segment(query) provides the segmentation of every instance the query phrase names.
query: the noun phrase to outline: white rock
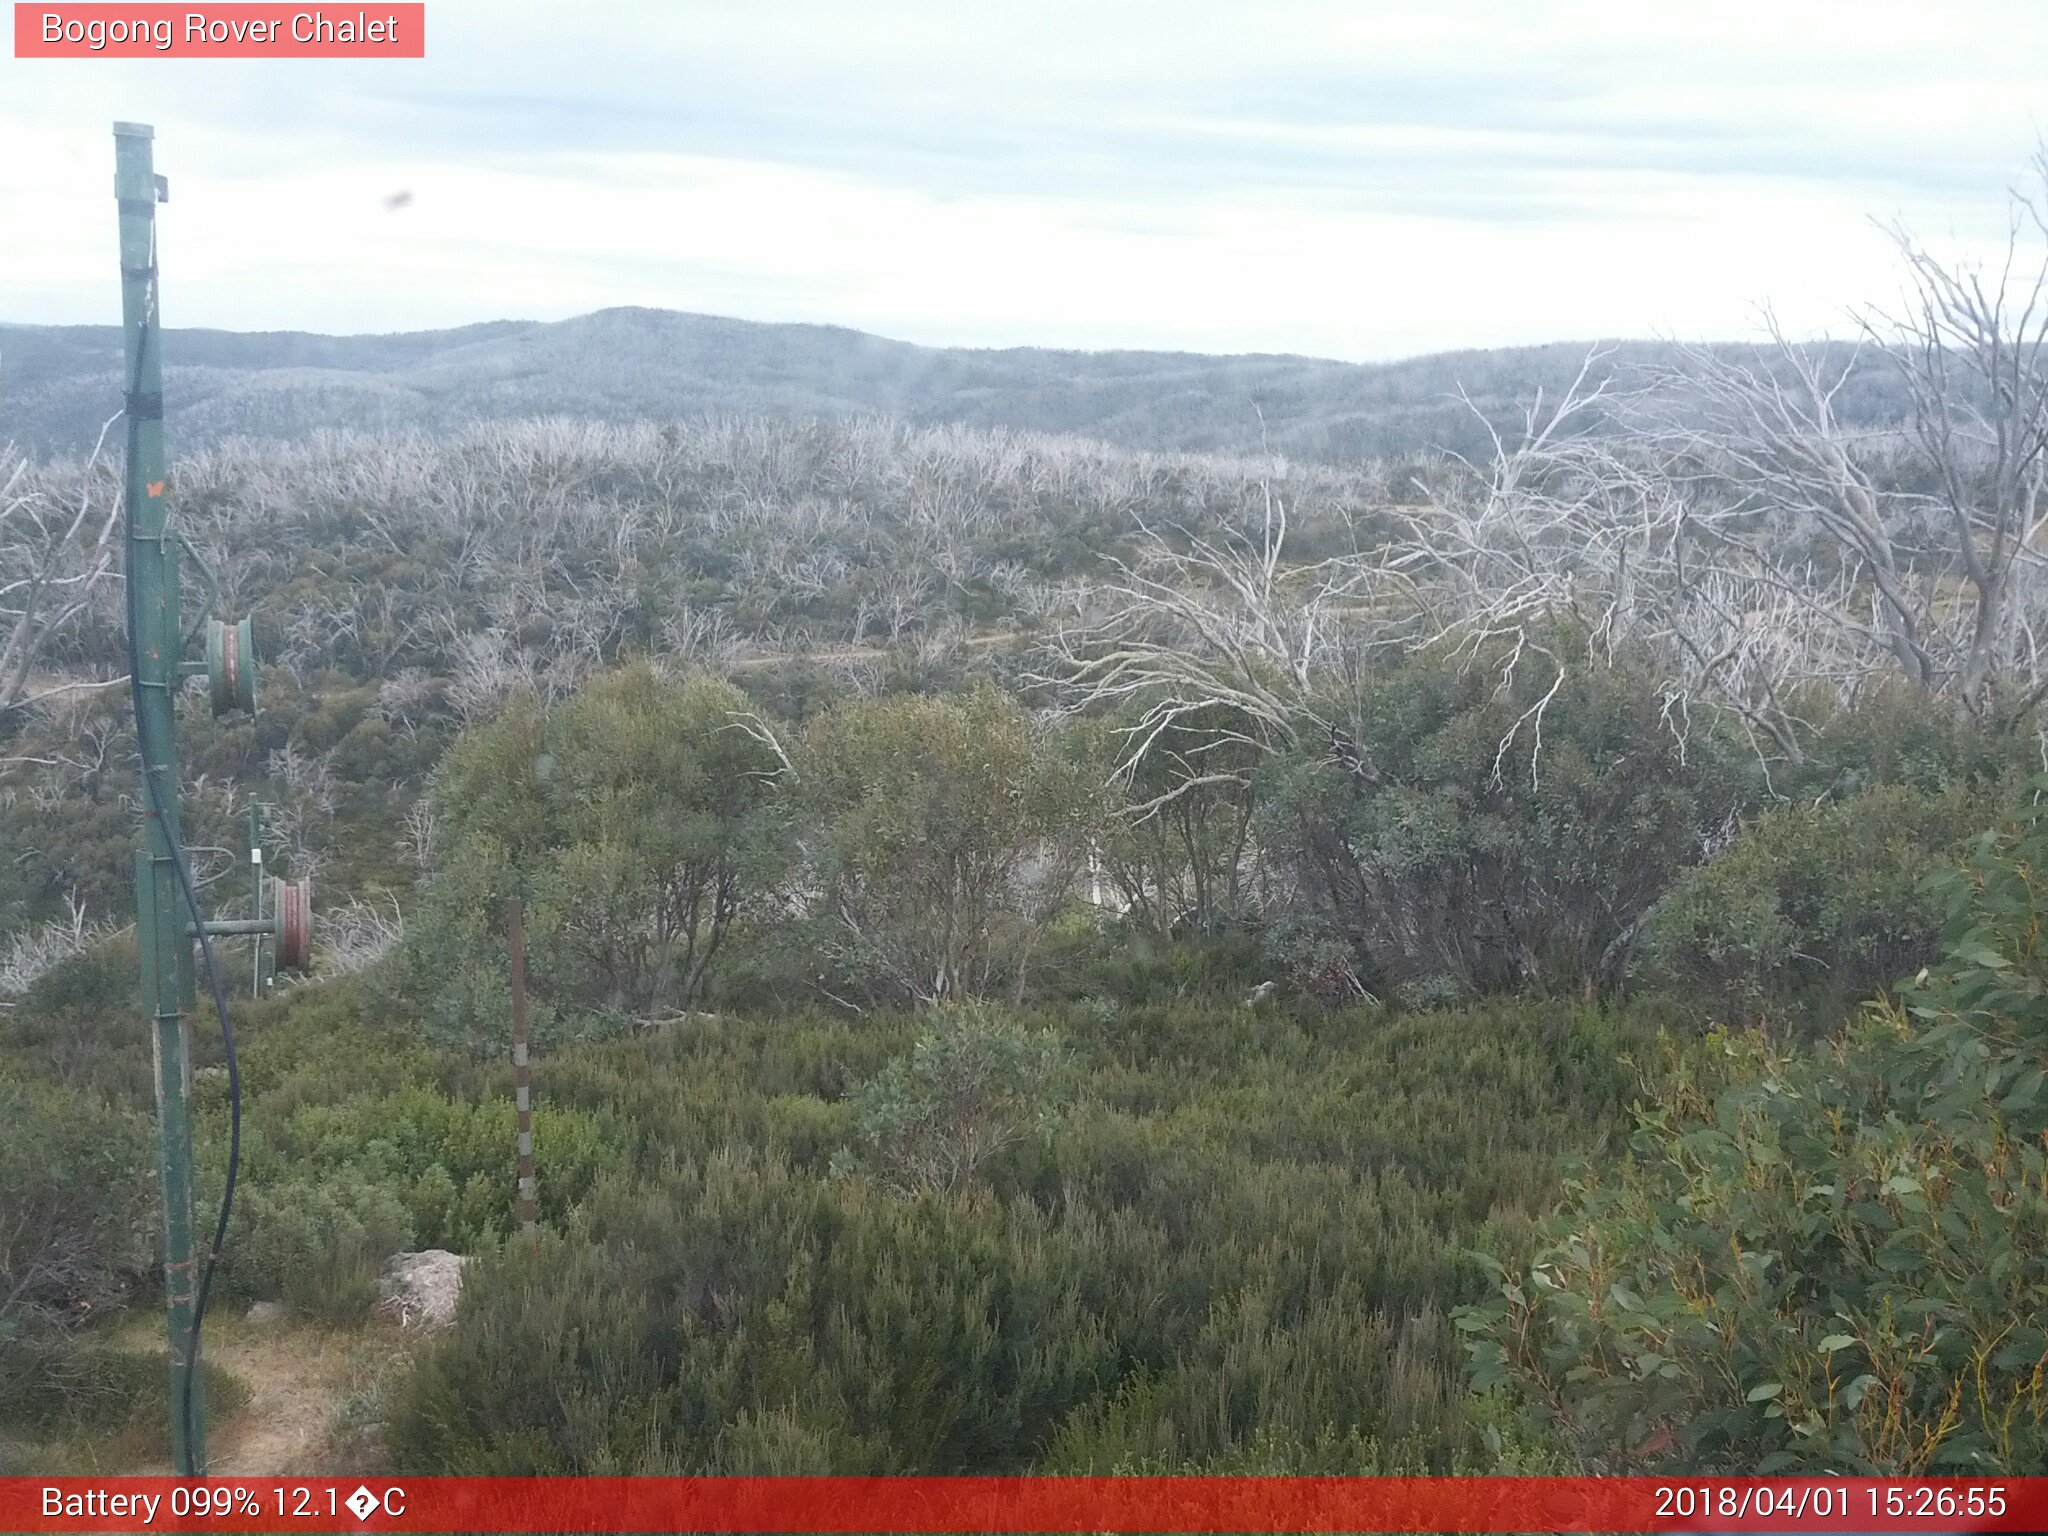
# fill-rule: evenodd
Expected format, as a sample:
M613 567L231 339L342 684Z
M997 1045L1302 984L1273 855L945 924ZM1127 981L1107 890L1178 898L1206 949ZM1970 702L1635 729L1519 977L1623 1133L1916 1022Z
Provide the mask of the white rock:
M379 1311L398 1322L401 1327L428 1333L452 1326L464 1280L464 1272L471 1259L442 1249L397 1253L385 1262L379 1282Z
M265 1300L253 1303L245 1314L245 1321L251 1325L266 1326L280 1322L284 1316L284 1308L280 1302Z

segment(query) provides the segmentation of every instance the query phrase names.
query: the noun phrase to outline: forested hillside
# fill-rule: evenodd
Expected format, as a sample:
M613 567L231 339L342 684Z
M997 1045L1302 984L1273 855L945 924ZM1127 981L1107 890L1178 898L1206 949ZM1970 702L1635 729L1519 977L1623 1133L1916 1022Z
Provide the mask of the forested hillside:
M336 1419L335 1463L454 1473L1133 1471L2035 1471L2048 1455L2048 956L2041 935L2048 336L2026 311L1924 263L1916 346L1700 348L1494 379L1505 407L1471 458L1141 450L1074 436L853 415L693 414L600 397L589 326L620 325L606 368L630 379L647 316L391 342L371 380L408 422L442 368L451 415L418 428L188 446L166 484L225 614L254 614L263 698L254 718L183 709L186 841L217 911L238 913L241 814L265 801L284 873L315 878L314 974L237 1004L243 1180L219 1300L367 1335L379 1266L426 1246L474 1256L452 1329L391 1347ZM0 469L9 567L0 699L0 1165L11 1170L0 1264L0 1451L39 1466L111 1470L151 1453L158 1371L123 1329L159 1303L130 889L135 779L109 543L115 471L81 452ZM1196 442L1237 409L1223 373L1337 365L1101 359L1105 409L1069 426ZM524 911L535 1055L541 1231L516 1235L505 910ZM221 1045L200 1027L199 1140L209 1199L226 1175L230 1103ZM835 332L846 380L905 379L903 354ZM1137 388L1185 365L1211 425ZM544 389L568 416L458 424L453 402L517 415ZM354 344L305 341L301 362L332 371ZM1274 435L1333 430L1313 402ZM958 401L977 363L933 363Z
M436 430L545 415L609 422L687 417L706 412L807 417L887 415L906 422L1073 434L1140 449L1232 453L1269 450L1307 461L1342 462L1452 450L1478 457L1488 448L1484 420L1510 421L1530 398L1568 384L1587 348L1569 345L1442 354L1389 364L1357 365L1303 357L920 347L834 327L765 324L646 309L616 309L549 324L500 322L443 332L347 337L170 329L165 336L168 423L174 441L197 448L241 436L292 441L319 430ZM0 419L17 442L40 453L82 453L119 402L118 328L0 325ZM1889 423L1905 406L1890 372L1870 365L1841 404L1848 420ZM1672 348L1639 342L1614 349L1612 368L1670 359Z

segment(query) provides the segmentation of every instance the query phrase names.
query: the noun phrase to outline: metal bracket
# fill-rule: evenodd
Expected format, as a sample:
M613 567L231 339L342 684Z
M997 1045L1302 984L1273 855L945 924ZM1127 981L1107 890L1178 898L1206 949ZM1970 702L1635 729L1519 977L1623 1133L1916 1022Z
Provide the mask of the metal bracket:
M210 611L219 597L220 590L217 578L211 567L180 528L167 529L168 536L176 541L197 570L205 586L205 601L194 606L196 617L188 622L181 638L184 645L189 645L203 627Z

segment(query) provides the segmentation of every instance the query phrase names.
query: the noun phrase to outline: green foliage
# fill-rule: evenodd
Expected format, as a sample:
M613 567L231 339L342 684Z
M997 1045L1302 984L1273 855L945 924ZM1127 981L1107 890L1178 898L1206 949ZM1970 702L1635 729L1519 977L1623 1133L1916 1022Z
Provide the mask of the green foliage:
M143 1045L139 955L132 930L107 937L56 965L39 977L12 1006L0 1011L0 1052L44 1077L109 1096L130 1107L145 1108L154 1103L150 1057Z
M1325 919L1287 916L1273 923L1264 934L1264 951L1280 982L1294 995L1334 1005L1372 997L1361 976L1358 949ZM1455 982L1442 1002L1456 1002L1458 989ZM1403 991L1403 1001L1413 1001L1414 983Z
M844 1472L1102 1470L1155 1454L1192 1465L1249 1464L1277 1442L1374 1444L1405 1466L1517 1465L1458 1391L1456 1352L1439 1310L1479 1281L1457 1251L1480 1238L1515 1249L1555 1194L1560 1149L1598 1150L1616 1127L1623 1081L1614 1059L1637 1026L1609 1016L1550 1006L1404 1019L1341 1011L1296 1020L1183 1002L1170 1008L1071 1009L1012 1021L1002 1053L1043 1062L1050 1027L1069 1040L1078 1096L1049 1143L1028 1136L984 1165L969 1199L895 1194L875 1179L828 1177L830 1158L868 1124L892 1132L913 1083L944 1081L950 1046L928 1047L924 1073L915 1046L929 1019L697 1020L646 1037L575 1045L550 1065L551 1092L567 1105L609 1108L636 1138L631 1151L539 1252L511 1243L478 1265L459 1325L425 1354L392 1419L398 1464L416 1472Z
M378 1268L392 1252L418 1245L472 1251L513 1230L513 1154L516 1126L514 1105L502 1087L480 1100L414 1084L383 1094L285 1108L275 1100L259 1099L246 1116L241 1220L224 1279L240 1295L278 1297L306 1312L338 1319L360 1316L373 1298ZM540 1184L543 1218L560 1222L617 1154L601 1117L542 1102L534 1114L535 1146L548 1175Z
M1826 710L1800 764L1780 766L1771 773L1771 788L1789 801L1809 803L1892 784L1930 795L1966 790L2017 799L2027 776L2038 769L2038 744L2030 733L1962 719L1947 711L1929 708L1925 698L1903 681L1877 678L1848 706Z
M1077 902L1060 912L1046 930L1040 963L1035 969L1027 995L1050 1001L1094 1000L1120 1005L1141 1005L1177 998L1207 1003L1220 996L1241 997L1271 973L1259 928L1250 925L1204 934L1161 936L1125 922L1105 909Z
M1367 1312L1348 1318L1333 1309L1282 1327L1258 1327L1245 1310L1210 1320L1226 1363L1220 1372L1133 1376L1118 1392L1071 1416L1046 1452L1042 1470L1069 1475L1343 1476L1452 1475L1561 1475L1573 1470L1565 1451L1496 1399L1474 1398L1458 1382L1442 1315L1432 1309L1398 1320ZM1340 1351L1350 1370L1331 1371L1325 1351Z
M1130 925L1151 935L1215 933L1251 916L1253 783L1258 754L1252 743L1231 738L1227 713L1219 707L1192 711L1156 729L1145 729L1135 706L1116 720L1088 720L1069 730L1064 748L1079 759L1091 781L1111 784L1095 842L1096 872L1123 901ZM1118 766L1141 731L1146 750L1125 768Z
M850 702L817 719L806 740L798 777L805 821L817 832L808 878L818 893L805 941L823 973L818 981L836 996L844 988L875 999L927 1002L986 995L1005 982L1020 984L1043 922L1080 855L1077 837L1090 825L1088 776L1041 738L1014 699L985 684L958 698L902 697Z
M344 979L235 1005L244 1098L242 1162L233 1223L218 1280L224 1298L281 1299L301 1312L338 1322L359 1320L372 1299L378 1270L391 1252L419 1245L473 1252L514 1230L516 1120L509 1066L477 1063L466 1050L435 1049L380 1020L375 992L358 980ZM534 1116L543 1221L563 1223L605 1168L618 1164L631 1141L611 1114L558 1102L543 1072ZM227 1085L222 1071L202 1067L194 1079L195 1141L202 1213L217 1199L228 1142Z
M1103 1419L1138 1424L1152 1444L1090 1443L1090 1437L1063 1434L1047 1461L1070 1473L1124 1476L1305 1476L1394 1477L1441 1475L1496 1476L1563 1476L1576 1470L1562 1448L1533 1429L1498 1397L1458 1396L1436 1444L1427 1435L1411 1431L1388 1443L1355 1430L1341 1434L1327 1427L1307 1435L1278 1426L1263 1427L1220 1452L1192 1457L1178 1447L1179 1434L1172 1420L1155 1416L1160 1406L1140 1382L1137 1390L1121 1395ZM1391 1391L1440 1390L1441 1376L1415 1376L1411 1365L1397 1372ZM1433 1315L1425 1327L1408 1331L1410 1340L1440 1327ZM1447 1458L1441 1445L1444 1438L1456 1447ZM1198 1418L1209 1404L1192 1405Z
M1926 871L1958 856L1969 833L1990 817L1983 797L1960 790L1933 793L1888 784L1818 805L1797 804L1765 811L1708 862L1685 872L1656 906L1645 931L1643 970L1648 983L1726 1021L1785 1020L1812 1030L1833 1027L1856 1005L1935 958L1941 922L1940 902L1925 886Z
M1795 1055L1754 1037L1720 1040L1711 1072L1682 1071L1640 1115L1633 1158L1585 1177L1526 1277L1504 1281L1497 1300L1464 1315L1479 1383L1511 1380L1601 1465L1756 1471L1850 1469L1872 1474L2030 1472L2048 1461L2048 1134L2048 955L2039 920L2048 899L2048 819L2037 806L2009 838L1985 838L1966 870L1939 882L1950 909L1943 962L1835 1041Z
M1372 987L1418 982L1469 994L1525 989L1576 990L1615 983L1640 919L1678 871L1700 858L1706 842L1746 794L1728 752L1702 731L1680 740L1650 676L1585 655L1560 639L1558 659L1523 655L1502 687L1503 657L1410 659L1375 681L1359 703L1353 767L1334 760L1321 744L1268 775L1260 822L1268 848L1295 872L1314 905L1302 915L1355 946Z
M304 682L276 668L263 670L261 715L212 718L201 709L182 712L179 730L187 781L181 809L187 844L198 852L200 874L212 873L217 851L243 848L248 802L256 798L269 804L273 873L317 873L322 891L376 892L402 888L411 878L397 851L405 811L448 737L444 724L400 733L378 713L377 690L325 672ZM12 850L0 874L0 935L27 921L64 915L73 900L94 922L125 921L133 914L133 819L137 769L125 690L104 690L0 720L12 764L0 764L0 846ZM247 886L231 878L225 888L231 900L244 895Z
M84 1339L67 1354L60 1388L29 1396L18 1415L1 1423L35 1441L31 1456L20 1458L43 1476L103 1475L169 1459L170 1433L166 1411L166 1354L122 1347ZM232 1423L248 1407L250 1392L243 1382L211 1359L202 1358L201 1373L209 1421L214 1426Z
M225 1293L241 1297L276 1297L301 1313L340 1322L362 1318L374 1302L379 1268L391 1254L414 1246L414 1228L405 1204L393 1189L350 1170L320 1179L253 1180L240 1196L236 1235L221 1280Z
M441 865L423 896L407 942L402 992L424 1004L438 1036L477 1044L505 1038L503 899L517 889L526 899L535 1036L547 1040L575 1015L689 1009L703 996L728 937L771 888L785 854L778 805L768 791L777 764L771 752L738 725L748 701L729 684L698 676L670 679L637 665L605 677L545 715L530 699L461 738L436 774L434 804L441 818Z
M150 1263L146 1222L150 1192L147 1131L141 1118L90 1093L27 1079L0 1063L0 1164L6 1184L0 1191L0 1361L0 1424L46 1415L68 1390L89 1385L91 1363L76 1348L75 1332L83 1324L116 1308Z
M1030 1031L1004 1013L983 1005L969 1005L948 1011L921 1032L910 1054L891 1063L849 1096L866 1166L890 1186L905 1194L956 1195L969 1190L986 1162L1029 1138L1050 1139L1061 1121L1072 1065L1059 1036L1048 1030Z
M1641 979L1711 1013L1822 1025L1929 958L1937 898L1915 879L1993 804L2025 739L1966 729L1882 687L1803 735L1804 761L1772 768L1678 717L1649 674L1563 638L1318 672L1286 761L1267 761L1213 708L1179 717L1127 778L1110 773L1129 714L1043 728L1001 687L1070 582L1130 554L1131 515L1206 540L1268 513L1268 468L941 429L721 420L692 425L482 427L446 439L237 447L182 467L179 512L198 541L230 548L270 656L259 718L183 723L194 849L238 847L244 792L272 801L290 873L317 866L322 891L408 896L405 948L377 975L236 1009L248 1098L243 1197L223 1286L341 1320L359 1315L392 1248L428 1243L482 1253L469 1312L407 1390L393 1438L412 1465L465 1471L1555 1470L1564 1451L1609 1464L2016 1467L2040 1458L2040 1073L2030 844L1978 867L1977 924L1942 974L1825 1049L1729 1041L1643 1113L1635 1157L1575 1185L1573 1211L1539 1234L1565 1152L1611 1157L1634 1016L1471 998L1611 993L1648 922ZM147 1054L137 1034L132 941L117 937L44 976L0 1013L0 1170L0 1263L46 1255L1 1326L0 1412L101 1425L135 1362L77 1347L75 1326L145 1276ZM0 721L0 936L77 900L95 921L128 913L134 775L119 693L92 692ZM1344 456L1421 419L1304 364L1253 360L1172 434L1201 447L1243 431L1246 381L1330 393L1273 444ZM513 1190L502 901L527 901L545 1240L508 1245ZM1368 545L1405 470L1275 468L1304 561ZM1472 1244L1519 1274L1542 1241L1541 1278L1464 1317L1483 1369L1549 1410L1536 1431L1461 1391L1445 1310L1480 1290ZM709 355L649 340L668 323L613 314L569 327L611 359ZM219 1179L227 1113L210 1030L195 1031L201 1167ZM66 672L118 666L114 603L66 638ZM1039 1011L905 1016L890 1007L1000 996ZM626 664L645 653L730 665L736 684ZM823 400L902 391L868 356ZM1015 358L1040 396L1078 364ZM75 490L76 467L35 465L43 489ZM791 1011L791 996L827 997L841 1018ZM436 825L409 814L431 768ZM764 997L772 1018L702 1018ZM1529 380L1577 357L1510 359ZM1124 913L1073 901L1083 877Z

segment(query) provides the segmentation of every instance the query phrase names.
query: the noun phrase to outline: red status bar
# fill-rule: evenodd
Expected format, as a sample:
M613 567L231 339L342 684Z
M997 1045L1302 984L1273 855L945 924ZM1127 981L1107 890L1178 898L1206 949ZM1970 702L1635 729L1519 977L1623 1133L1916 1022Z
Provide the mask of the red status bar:
M1196 1477L698 1478L385 1478L358 1479L0 1478L0 1531L789 1533L1376 1532L1986 1532L2048 1531L2048 1478L1957 1480L1770 1478L1202 1478Z

